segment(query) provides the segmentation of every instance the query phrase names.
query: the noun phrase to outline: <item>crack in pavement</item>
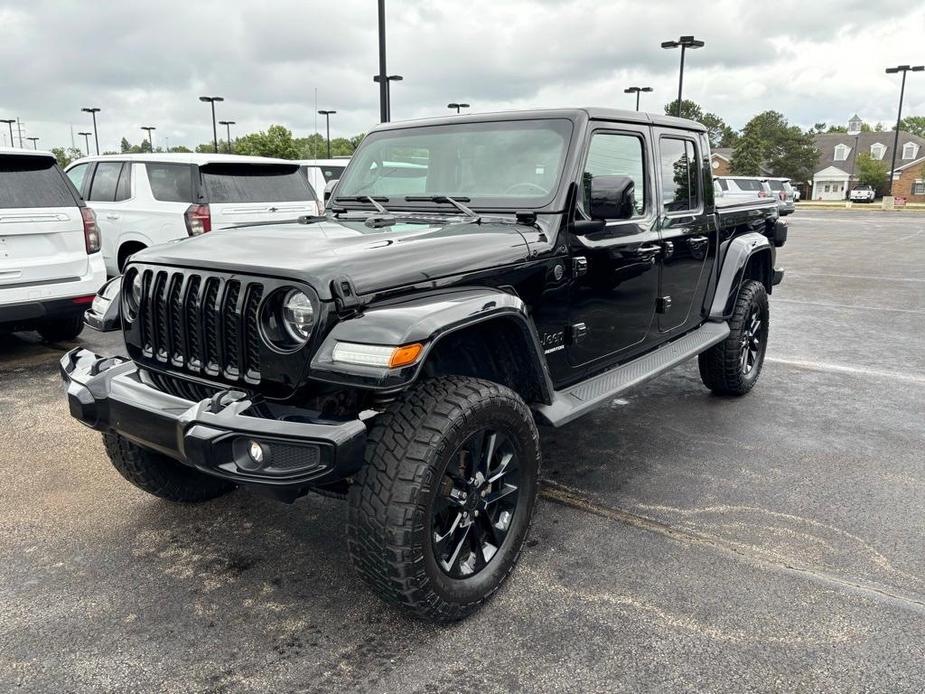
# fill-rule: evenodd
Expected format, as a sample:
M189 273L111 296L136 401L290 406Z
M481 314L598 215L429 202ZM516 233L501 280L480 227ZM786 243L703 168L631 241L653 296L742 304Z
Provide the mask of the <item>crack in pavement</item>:
M580 490L543 478L539 494L542 498L553 503L662 535L678 542L709 547L736 558L765 568L788 573L831 587L857 594L865 598L887 603L925 616L925 600L868 583L864 583L847 579L787 560L775 561L757 551L750 550L747 546L703 533L681 528L635 513L595 502Z

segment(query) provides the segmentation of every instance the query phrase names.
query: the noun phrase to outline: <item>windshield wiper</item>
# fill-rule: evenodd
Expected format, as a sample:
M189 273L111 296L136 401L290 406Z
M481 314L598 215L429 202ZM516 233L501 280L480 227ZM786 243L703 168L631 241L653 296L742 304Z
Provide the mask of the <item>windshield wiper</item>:
M389 202L389 197L374 197L367 195L357 195L355 196L338 196L334 199L337 201L356 202L368 202L379 212L383 214L387 214L390 212L378 201Z
M444 195L436 195L432 196L405 196L404 200L408 202L424 202L447 203L452 205L469 217L476 221L480 221L480 216L474 210L461 203L470 201L469 197L461 197L455 198Z

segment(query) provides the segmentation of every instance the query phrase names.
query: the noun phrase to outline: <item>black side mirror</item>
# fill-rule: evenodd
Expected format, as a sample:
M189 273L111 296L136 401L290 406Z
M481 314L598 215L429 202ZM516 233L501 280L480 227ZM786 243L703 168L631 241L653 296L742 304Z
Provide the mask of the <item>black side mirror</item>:
M326 206L336 186L340 179L333 179L328 181L324 188L323 197L323 201Z
M605 176L596 176L591 179L589 212L592 219L615 220L631 219L635 214L635 183L631 177L620 175L607 175Z

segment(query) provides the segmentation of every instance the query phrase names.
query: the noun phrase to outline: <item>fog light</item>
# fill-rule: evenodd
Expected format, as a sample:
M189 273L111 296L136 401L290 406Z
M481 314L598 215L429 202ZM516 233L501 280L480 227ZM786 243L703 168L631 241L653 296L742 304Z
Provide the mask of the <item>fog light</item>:
M263 447L256 441L251 441L248 450L249 456L253 462L259 466L263 463L265 457Z

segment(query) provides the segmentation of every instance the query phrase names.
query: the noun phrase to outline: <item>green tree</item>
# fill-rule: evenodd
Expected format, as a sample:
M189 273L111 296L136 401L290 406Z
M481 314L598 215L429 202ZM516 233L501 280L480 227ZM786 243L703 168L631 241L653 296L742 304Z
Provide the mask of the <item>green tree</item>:
M885 187L888 175L888 167L886 163L872 158L869 153L862 153L857 157L856 164L856 172L859 184L864 185L871 185L876 190L878 195L881 194Z
M708 137L712 147L734 147L739 137L737 133L724 122L722 118L712 113L704 113L700 121L707 129Z
M900 131L904 131L921 137L925 137L925 116L908 116L900 121ZM895 129L894 125L891 130Z
M185 146L181 145L176 145L168 149L169 152L180 153L192 153L193 150Z
M790 125L783 115L774 111L767 111L754 116L742 130L742 136L733 153L732 169L736 173L746 175L745 169L752 171L763 168L774 176L788 177L798 181L808 180L817 161L818 154L812 134L803 132L799 127ZM757 171L748 175L758 175ZM739 169L735 167L739 161Z
M829 133L843 133L841 134L847 133L847 127L839 125L832 125L828 127L826 132Z
M72 147L66 149L62 147L51 148L52 155L54 155L59 165L63 168L67 166L72 162L82 157L83 155L79 149Z
M236 139L234 145L235 153L247 155L262 156L290 159L300 159L300 150L290 130L281 125L274 124L269 127L267 131L262 131L245 135Z
M696 121L701 123L704 116L702 108L697 103L687 99L682 99L680 117ZM677 99L675 99L664 105L664 111L666 115L676 116L677 110Z

